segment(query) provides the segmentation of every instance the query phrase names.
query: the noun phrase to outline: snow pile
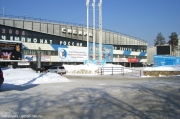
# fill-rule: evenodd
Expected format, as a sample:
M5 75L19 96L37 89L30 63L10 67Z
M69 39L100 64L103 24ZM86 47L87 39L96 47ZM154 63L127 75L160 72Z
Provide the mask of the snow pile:
M159 66L157 67L148 67L143 70L145 71L180 71L180 67L178 66Z
M17 69L5 68L7 69L2 69L4 76L5 80L4 83L18 85L36 84L46 83L61 82L70 82L69 78L68 80L67 78L55 73L37 73L33 70L29 68L15 68Z
M93 64L89 65L62 65L65 67L67 75L68 74L98 74L98 67L100 66L96 65L91 65Z
M67 75L68 74L99 74L98 72L102 71L101 70L100 68L104 68L105 69L106 67L113 68L115 67L120 69L120 68L124 68L124 72L131 72L133 71L121 65L107 64L104 66L97 65L91 64L87 64L89 65L62 65L65 67ZM104 73L109 74L113 73L111 72L106 72L104 69ZM118 73L120 72L116 72L114 73Z

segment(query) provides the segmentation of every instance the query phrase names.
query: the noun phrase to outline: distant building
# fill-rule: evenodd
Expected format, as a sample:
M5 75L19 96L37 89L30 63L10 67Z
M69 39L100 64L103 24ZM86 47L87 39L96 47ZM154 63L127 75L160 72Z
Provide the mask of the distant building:
M147 64L154 64L153 57L155 54L156 56L156 47L154 46L150 46L152 47L148 47L147 50Z

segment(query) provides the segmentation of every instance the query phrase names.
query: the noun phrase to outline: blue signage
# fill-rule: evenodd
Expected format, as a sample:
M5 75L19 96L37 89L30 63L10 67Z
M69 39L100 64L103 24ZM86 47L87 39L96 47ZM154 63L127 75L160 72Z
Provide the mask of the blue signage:
M84 60L84 65L88 65L92 64L96 65L105 66L106 62L105 60Z
M108 45L102 44L102 60L105 60L107 62L113 62L113 45ZM93 60L93 43L89 43L89 47L88 51L89 53L88 52L89 56L89 60ZM95 46L95 60L99 60L99 44L96 43Z
M165 66L169 65L170 67L170 65L175 66L179 66L180 64L180 57L170 56L156 55L154 55L154 66Z

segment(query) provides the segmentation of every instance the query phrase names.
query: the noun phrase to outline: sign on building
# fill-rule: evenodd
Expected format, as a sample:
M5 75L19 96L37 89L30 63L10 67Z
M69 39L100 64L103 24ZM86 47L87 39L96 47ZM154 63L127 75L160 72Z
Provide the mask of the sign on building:
M156 54L159 55L171 55L171 45L166 45L162 46L156 46L156 51L157 49Z
M22 43L14 42L8 42L0 41L0 61L11 60L22 60Z
M58 51L58 55L59 61L64 62L85 62L83 61L87 59L87 50L82 49L78 48L67 48L69 47L65 48L60 48L59 46Z
M180 66L180 57L170 56L156 55L154 55L154 66Z

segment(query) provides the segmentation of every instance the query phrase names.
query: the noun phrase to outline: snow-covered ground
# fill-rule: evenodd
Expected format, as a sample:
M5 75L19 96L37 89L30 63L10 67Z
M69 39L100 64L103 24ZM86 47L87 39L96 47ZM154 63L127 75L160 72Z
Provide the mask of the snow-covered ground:
M143 70L148 71L180 71L180 66L160 66L156 67L147 67Z
M64 65L65 69L66 67L67 74L62 76L58 74L54 73L37 73L33 70L29 68L19 68L15 69L11 68L2 68L3 73L5 78L4 83L5 84L21 85L21 86L33 84L51 83L70 82L71 82L70 80L66 78L66 75L100 75L96 72L99 66L93 65ZM146 70L150 71L154 70L169 71L180 71L180 67L174 66L164 66L162 67L149 67L131 68L126 68L124 67L124 73L129 74L127 73L132 74L133 71L138 70L142 70L140 71ZM118 65L116 65L108 64L103 67L122 67L124 66ZM90 71L90 73L88 74L82 74L79 72L83 70L86 71ZM110 72L106 73L109 75L112 73ZM146 77L148 76L143 76L143 73L141 77ZM133 75L128 75L133 77L135 76ZM136 75L136 72L135 73Z
M69 119L90 118L94 119L99 118L127 119L131 118L152 119L159 119L166 118L179 119L180 105L179 96L180 98L180 81L178 77L169 77L161 78L157 77L151 78L147 78L135 79L133 75L129 81L127 78L121 78L119 74L113 75L109 74L101 76L101 75L95 73L89 74L76 74L74 73L80 70L90 70L94 73L98 66L71 65L64 65L68 73L62 76L58 74L54 73L37 73L33 70L28 68L19 68L15 69L7 68L3 70L5 81L2 88L2 92L0 92L0 103L1 107L0 110L0 118L9 118L7 119L18 117L15 119L37 117L45 119L51 119L64 118ZM125 68L125 73L132 74L134 70L179 70L179 67L140 67L138 68ZM121 67L123 66L117 65L106 65L106 67ZM84 78L89 77L86 79ZM102 77L104 78L97 78ZM42 84L44 85L37 85Z

